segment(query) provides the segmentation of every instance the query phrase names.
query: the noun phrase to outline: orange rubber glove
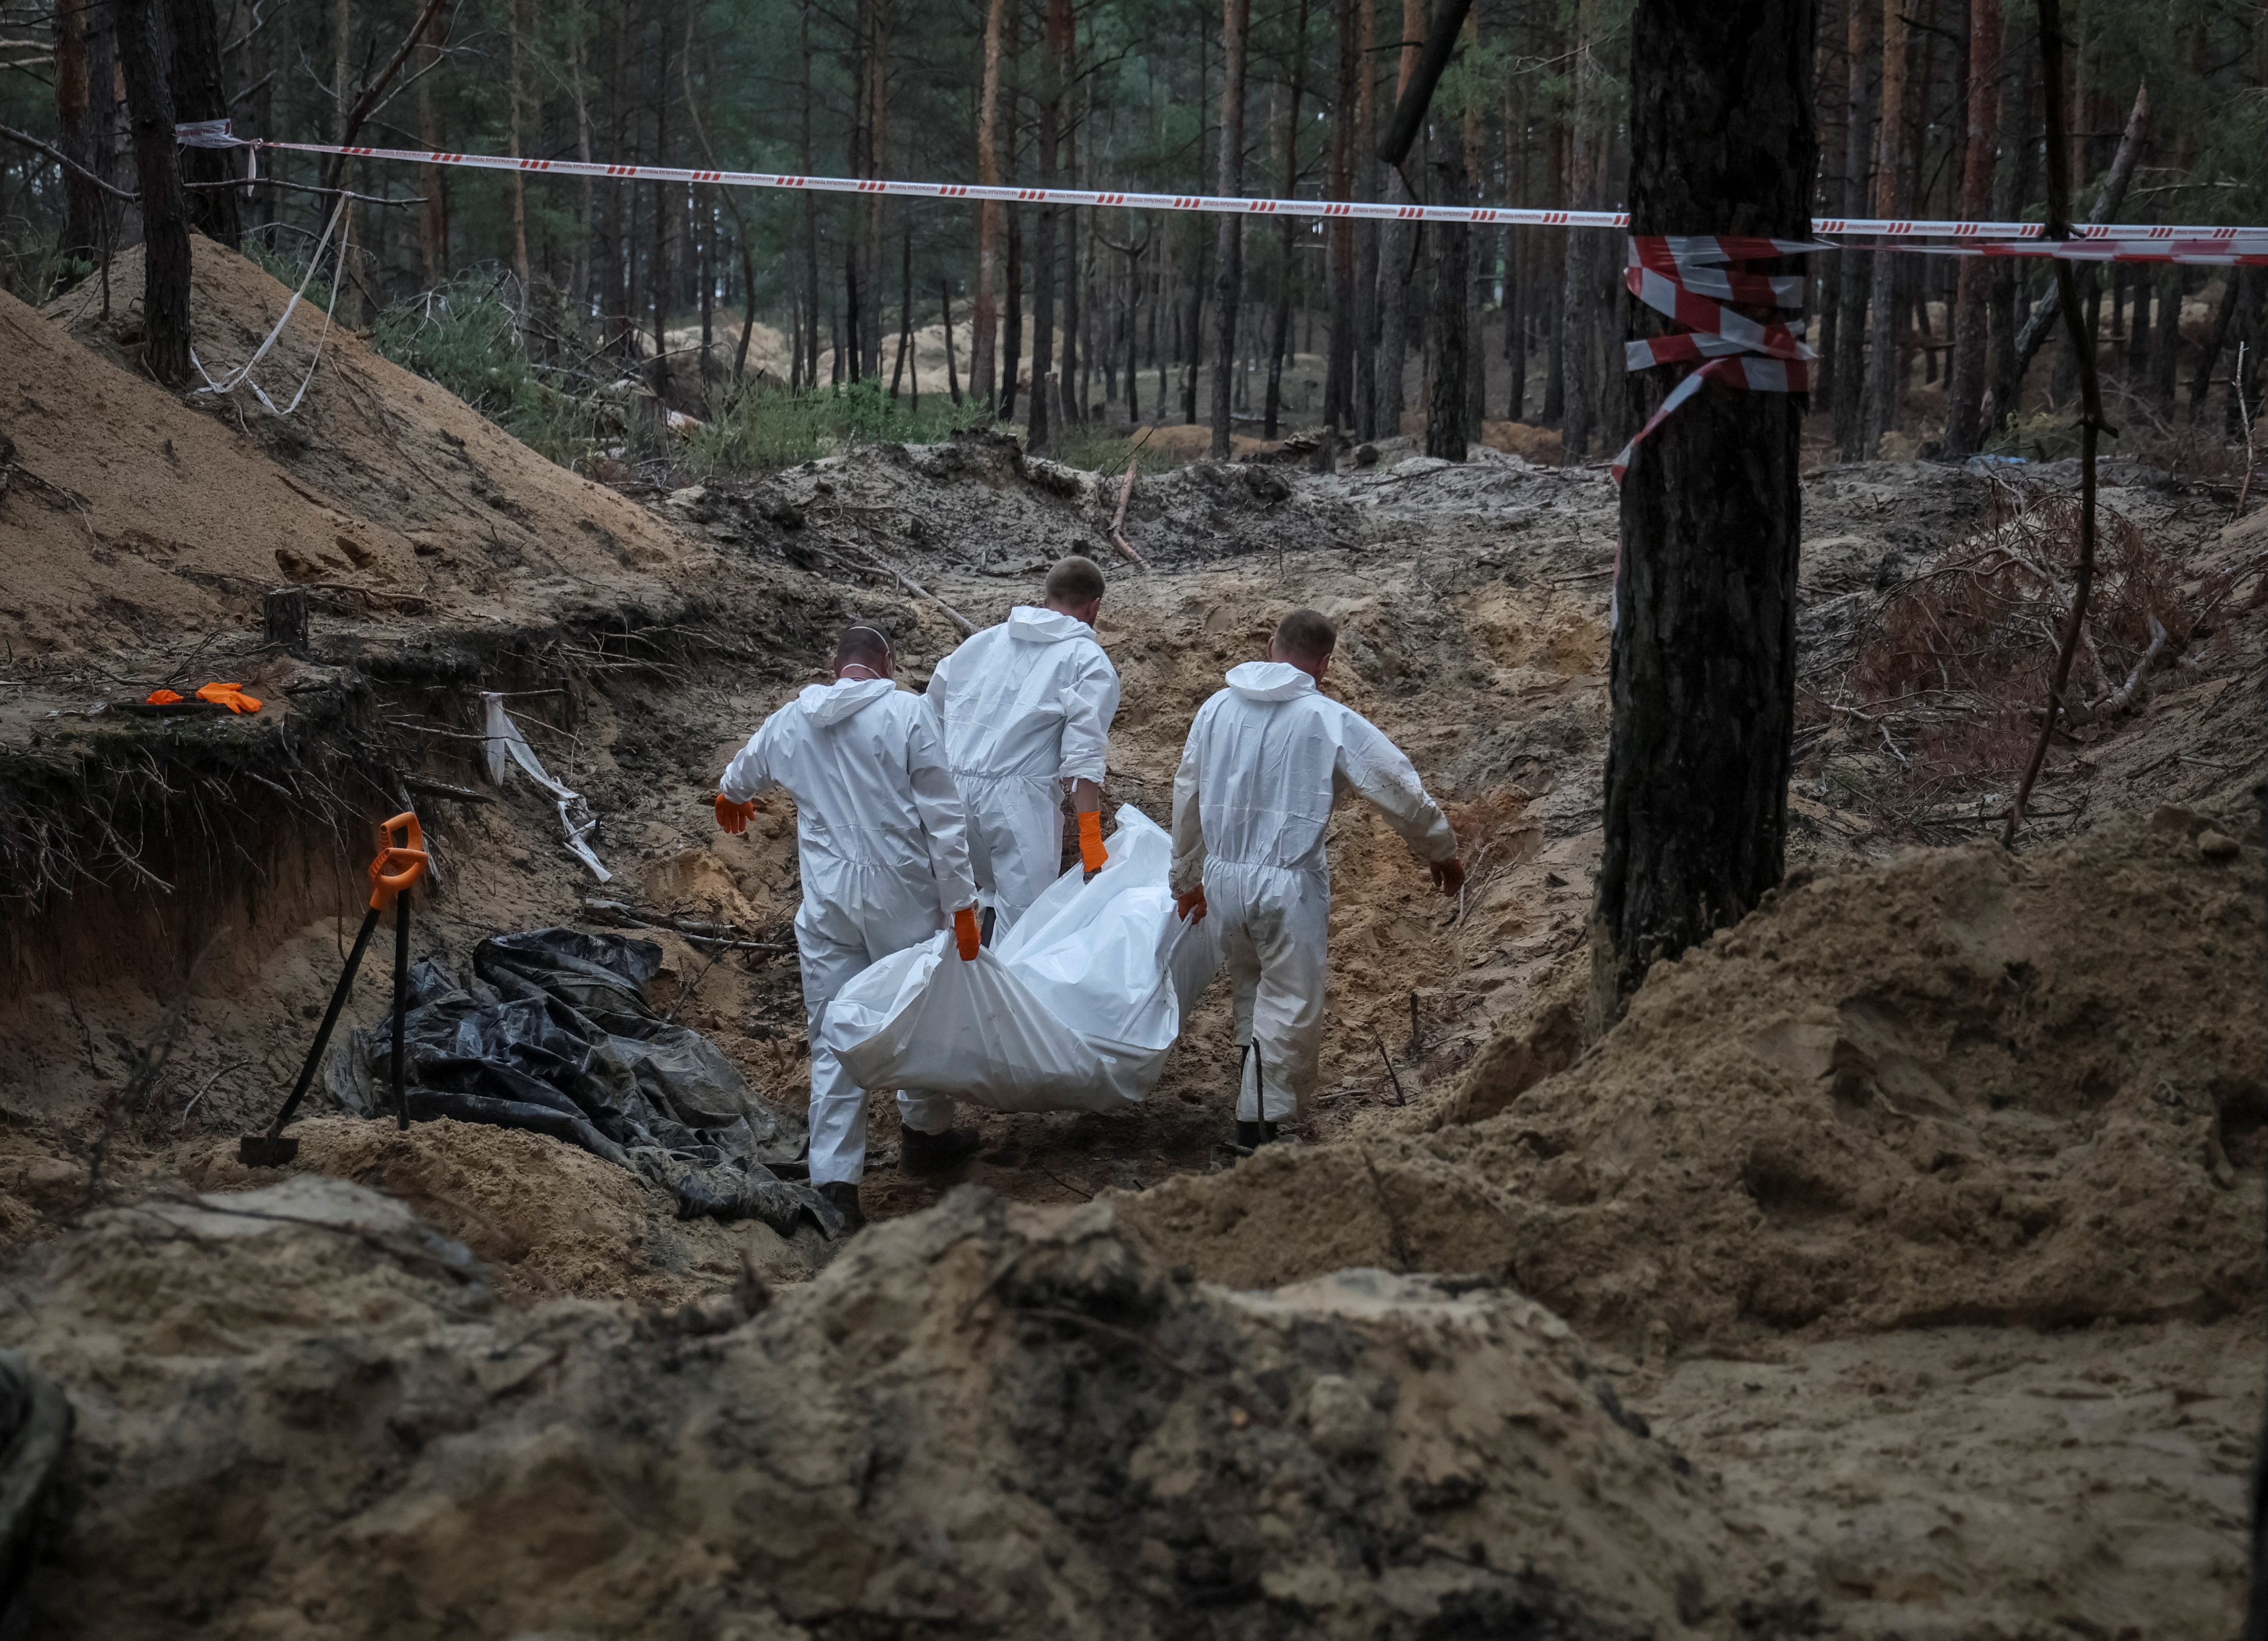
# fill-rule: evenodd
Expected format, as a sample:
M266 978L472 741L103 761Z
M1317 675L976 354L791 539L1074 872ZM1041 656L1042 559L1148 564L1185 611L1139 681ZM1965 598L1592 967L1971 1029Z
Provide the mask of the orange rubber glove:
M744 834L755 810L754 799L736 801L720 792L713 801L718 825L727 834L737 835Z
M184 697L176 691L161 688L152 692L146 697L145 704L171 704L183 703Z
M954 912L953 924L958 953L962 960L975 960L981 946L978 909L973 905Z
M261 701L244 693L240 684L231 682L209 682L195 692L198 699L225 706L233 713L257 713L261 708Z
M1080 854L1084 870L1090 874L1101 871L1107 863L1107 853L1101 834L1100 812L1082 812L1077 816Z
M1201 884L1176 898L1175 904L1178 917L1183 922L1202 922L1206 915L1208 909L1204 887Z

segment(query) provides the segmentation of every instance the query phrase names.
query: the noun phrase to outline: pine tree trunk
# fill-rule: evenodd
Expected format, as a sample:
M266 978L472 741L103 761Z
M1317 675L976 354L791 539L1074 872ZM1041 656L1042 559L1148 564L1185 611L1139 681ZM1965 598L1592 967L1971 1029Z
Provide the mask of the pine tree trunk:
M2130 380L2139 378L2147 357L2151 326L2150 320L2151 307L2149 282L2139 269L2121 268L2122 283L2125 284L2131 305L2127 333L2126 373Z
M814 382L816 371L806 364L801 286L799 282L790 285L790 305L791 391L799 391Z
M997 417L1005 423L1015 420L1022 349L1022 308L1023 278L1021 212L1012 206L1006 211L1006 290L1004 319L1003 362Z
M1354 228L1351 219L1334 219L1326 225L1328 314L1323 417L1327 425L1344 430L1351 427L1351 386L1354 342ZM1351 201L1358 85L1363 69L1357 47L1355 0L1332 0L1334 33L1336 48L1336 71L1332 96L1329 198Z
M1749 912L1782 874L1795 690L1794 620L1800 513L1800 398L1711 387L1674 413L1636 452L1621 495L1622 547L1610 674L1612 723L1603 796L1605 835L1592 932L1594 1030L1610 1024L1657 958L1673 957ZM1723 0L1705 8L1680 0L1637 0L1631 26L1631 233L1807 236L1816 159L1811 80L1817 0ZM1633 413L1651 410L1672 383L1669 372L1632 373ZM1633 333L1660 334L1656 315L1632 306ZM1718 134L1712 143L1693 143L1696 130Z
M988 199L979 206L977 277L973 303L969 393L976 402L990 407L998 403L995 381L998 323L997 297L1003 206ZM1001 48L1006 0L990 0L986 15L977 131L977 162L980 183L998 187L1000 178L998 140Z
M651 283L655 358L652 364L652 386L657 393L666 392L670 372L666 331L666 314L673 291L670 250L670 230L673 188L667 184L656 184L652 191L654 206L649 280ZM655 99L656 115L654 163L660 166L669 165L667 43L671 31L666 11L660 33L664 68L663 91Z
M1388 222L1381 236L1381 268L1378 274L1381 326L1378 366L1378 424L1382 436L1392 437L1402 431L1414 284L1412 275L1422 232L1416 223ZM1403 0L1395 93L1396 107L1416 71L1427 20L1425 0ZM1387 173L1385 198L1401 203L1417 203L1408 187L1405 166Z
M1052 380L1055 361L1056 290L1059 271L1058 241L1059 208L1050 204L1040 205L1032 261L1034 330L1027 447L1034 454L1046 453L1050 444ZM1058 29L1069 26L1069 0L1047 0L1042 52L1042 91L1039 111L1038 140L1039 186L1045 189L1057 186L1064 85Z
M877 180L884 174L887 146L886 91L887 78L886 0L862 0L858 11L863 19L860 54L863 72L858 79L860 153L860 175ZM858 363L861 379L880 379L884 341L882 320L883 261L887 239L887 199L878 193L857 202L860 226L856 237L862 306L858 318L863 350Z
M333 10L334 60L332 86L334 103L334 143L349 144L352 135L347 129L352 96L352 0L335 0ZM361 323L361 305L354 282L347 278L336 294L335 317L350 327ZM325 166L326 186L343 189L351 188L355 173L350 159L334 156ZM341 232L351 240L356 216L354 201L342 201L339 221Z
M1514 423L1524 422L1527 380L1527 256L1533 236L1516 229L1506 230L1506 279L1503 311L1505 350L1508 369L1506 417ZM1525 202L1528 197L1530 146L1528 91L1523 79L1515 99L1508 89L1506 129L1506 173L1511 197Z
M1980 449L1984 435L1983 402L1988 364L1987 302L1992 276L1986 258L1965 258L1959 264L1951 329L1953 343L1945 436L1946 454L1962 457ZM1998 143L1998 97L2001 48L2000 0L1970 0L1967 145L1962 184L1962 216L1975 221L1989 215Z
M1080 284L1079 228L1086 213L1068 208L1061 212L1063 315L1060 364L1057 372L1058 427L1068 427L1080 421L1078 386L1082 312ZM1079 85L1076 58L1076 34L1070 0L1056 0L1050 10L1050 46L1057 51L1062 88L1058 102L1066 102L1071 88ZM1062 173L1069 187L1080 187L1077 136L1079 121L1071 117L1074 111L1065 107L1059 127L1063 139Z
M628 361L636 358L634 280L635 211L637 183L621 180L610 185L602 229L602 337ZM613 152L627 160L630 155L631 0L619 0L616 16L615 45L609 80L609 99L613 111Z
M897 398L912 343L913 319L910 234L902 233L901 299L901 319L891 378L889 396L894 402Z
M1233 394L1236 381L1237 322L1242 301L1241 217L1226 214L1219 218L1217 232L1215 306L1218 331L1211 407L1211 453L1218 460L1230 454ZM1246 70L1250 0L1223 0L1223 77L1220 131L1216 193L1226 198L1242 195Z
M1378 437L1379 395L1377 363L1381 321L1378 299L1381 239L1380 224L1366 220L1352 231L1355 241L1353 365L1351 389L1355 437L1366 442ZM1371 51L1376 37L1376 0L1356 0L1360 71L1356 100L1356 178L1359 197L1368 202L1379 198L1379 179L1376 79Z
M941 276L939 280L941 314L949 391L952 402L958 407L964 402L955 356L951 292L949 281Z
M1468 457L1468 373L1470 351L1467 344L1469 228L1462 224L1432 224L1429 234L1434 261L1428 353L1428 392L1425 449L1426 455L1462 463ZM1467 204L1463 161L1458 144L1444 140L1437 144L1445 158L1436 163L1440 204Z
M1566 232L1560 320L1563 408L1562 463L1575 467L1586 460L1598 421L1600 384L1592 347L1595 317L1601 302L1593 233ZM1591 34L1592 6L1587 0L1577 8L1572 55L1575 84L1570 116L1567 199L1572 210L1594 208L1599 166L1595 98L1585 67L1594 47Z
M594 182L587 174L578 180L578 237L570 275L572 311L578 323L587 313L592 296L590 289L592 236L594 225ZM569 81L575 105L578 159L587 166L592 160L591 125L584 56L585 13L579 0L571 15L569 28ZM429 78L420 78L421 140L438 149L438 110L433 107ZM421 255L429 243L446 246L446 226L435 234L428 218L421 218ZM438 202L438 167L427 167L428 214ZM431 42L421 49L422 68L438 55L438 44ZM428 263L427 283L438 283ZM744 331L740 352L744 362L747 338ZM431 135L423 129L429 121L437 128Z
M2243 284L2243 269L2231 269L2226 273L2222 296L2216 308L2213 324L2201 348L2193 375L2188 408L2188 419L2194 424L2202 419L2213 381L2213 372L2227 344ZM2140 313L2147 311L2148 283L2137 277L2138 329Z
M816 198L806 189L802 200L804 296L802 304L807 332L805 348L806 386L816 388L821 302L819 229ZM806 0L799 8L800 37L800 167L804 175L811 174L814 162L812 55L810 35L811 0ZM842 363L839 347L833 362L833 381L841 381Z
M172 40L172 87L177 122L225 119L231 114L214 0L167 0ZM232 249L241 238L237 188L216 186L185 190L192 226ZM235 178L239 162L232 150L190 148L181 151L179 164L184 183L225 183Z
M1573 236L1569 229L1549 230L1545 241L1549 253L1540 259L1539 289L1546 297L1540 317L1544 327L1545 378L1540 418L1544 426L1564 428L1565 414L1565 318L1559 302L1549 295L1564 277L1567 240ZM1568 175L1572 144L1566 125L1555 120L1550 127L1548 141L1549 197L1552 210L1569 207ZM1556 55L1558 40L1556 32L1546 37L1551 55Z
M2176 401L2181 339L2180 319L2186 283L2184 269L2176 266L2163 268L2158 272L2160 322L2154 336L2150 391L2170 409Z
M90 15L96 8L88 4L62 4L55 9L54 69L60 149L78 166L97 175L107 176L107 146L99 142L89 49ZM65 168L62 175L66 210L56 248L59 254L92 263L103 242L106 209L100 189L77 171Z
M2023 368L2016 340L2030 306L2024 299L2021 269L2016 259L1996 259L1988 294L1987 429L1999 430L2019 410ZM2036 146L2029 141L2014 141L2016 133L2029 134L2035 123L2030 93L2037 74L2036 53L2015 52L2018 61L2001 84L2000 129L2010 137L1996 174L1992 216L2006 220L2016 215L2020 201L2029 198L2029 168Z
M1465 393L1459 431L1463 445L1480 438L1485 416L1486 357L1480 278L1484 249L1496 236L1467 229L1461 232L1466 245L1456 261L1462 302L1462 349L1465 357ZM1475 204L1474 192L1485 172L1478 99L1468 101L1462 117L1463 162L1456 195L1461 203ZM1468 11L1466 28L1467 47L1477 59L1483 45L1478 11ZM1462 461L1467 453L1462 445L1454 460Z
M1837 443L1845 460L1857 459L1864 436L1867 307L1872 283L1873 254L1862 249L1846 249L1839 254L1840 284L1836 327L1836 356L1830 363L1830 402ZM1846 82L1845 173L1841 209L1845 217L1863 215L1866 203L1872 104L1867 70L1867 48L1874 0L1849 0L1845 40L1848 78Z
M189 384L191 256L188 206L177 164L173 111L169 88L157 51L150 0L118 0L116 17L119 62L129 111L144 224L145 274L142 367L162 386L178 389Z
M526 62L529 48L526 36L531 26L525 0L512 0L508 17L509 81L506 87L509 152L516 157L526 155L523 120L526 99ZM513 234L514 268L519 284L519 299L523 313L530 298L532 277L527 244L524 173L515 168L511 174L511 217ZM660 342L658 320L657 351L666 346Z
M1874 255L1870 281L1870 343L1866 372L1865 418L1858 454L1863 460L1877 458L1883 436L1896 429L1903 405L1904 369L1897 291L1900 257L1884 251ZM1898 217L1903 196L1904 98L1907 71L1907 27L1902 0L1885 0L1880 123L1877 129L1874 216L1888 218Z
M1263 410L1263 438L1272 440L1278 437L1282 369L1289 338L1295 280L1295 250L1298 224L1289 215L1279 219L1278 272L1268 356L1266 389ZM1282 131L1281 198L1296 197L1299 181L1298 146L1311 6L1310 0L1300 0L1286 112Z

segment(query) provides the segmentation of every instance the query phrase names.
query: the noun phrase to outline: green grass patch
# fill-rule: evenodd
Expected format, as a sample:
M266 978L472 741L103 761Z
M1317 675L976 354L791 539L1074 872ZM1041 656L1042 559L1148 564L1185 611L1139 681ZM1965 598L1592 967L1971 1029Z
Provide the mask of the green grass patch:
M619 418L604 401L580 391L585 385L534 360L526 350L518 313L506 298L503 283L492 276L469 275L390 307L378 320L372 340L379 353L450 391L547 458L570 467L587 459L600 439Z
M1172 451L1144 443L1139 432L1123 437L1094 423L1080 423L1056 430L1053 459L1072 467L1105 474L1123 474L1130 460L1137 461L1142 473L1158 473L1182 466L1182 458Z
M836 388L792 389L762 385L717 395L705 424L694 432L685 450L685 464L704 476L775 471L857 445L884 443L924 444L943 442L957 430L983 424L983 410L943 398L927 399L917 411L908 400L893 401L880 385L868 379Z

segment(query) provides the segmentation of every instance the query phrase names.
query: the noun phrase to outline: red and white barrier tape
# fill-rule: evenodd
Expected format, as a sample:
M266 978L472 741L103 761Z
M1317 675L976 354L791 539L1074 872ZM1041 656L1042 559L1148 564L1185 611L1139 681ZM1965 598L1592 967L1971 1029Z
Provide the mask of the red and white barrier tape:
M1628 213L1305 199L1287 200L929 182L712 170L247 139L229 134L226 121L202 121L177 127L177 139L188 146L249 148L548 175L1028 204L1490 225L1628 230ZM2268 227L2220 227L2205 225L2094 224L2078 226L2074 240L2048 241L2037 223L1827 218L1814 223L1815 234L1889 239L1899 249L1962 254L2063 256L2082 259L2229 263L2268 259ZM1932 238L1966 241L1948 247L1904 243ZM1799 249L1872 248L1814 241Z
M1643 304L1689 327L1687 333L1627 342L1625 369L1635 372L1673 362L1705 361L1676 386L1609 466L1615 482L1622 482L1637 446L1710 379L1753 392L1808 392L1815 353L1803 340L1805 321L1761 321L1725 305L1730 301L1791 310L1802 307L1808 279L1800 276L1759 276L1739 269L1734 264L1825 248L1813 242L1712 236L1644 236L1631 239L1625 284Z

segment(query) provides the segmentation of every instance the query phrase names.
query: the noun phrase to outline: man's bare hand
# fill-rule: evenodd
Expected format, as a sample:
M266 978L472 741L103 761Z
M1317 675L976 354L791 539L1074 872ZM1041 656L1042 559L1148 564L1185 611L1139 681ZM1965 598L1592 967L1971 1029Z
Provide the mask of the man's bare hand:
M1179 920L1185 922L1203 922L1208 909L1204 887L1201 884L1176 898L1175 906Z
M1465 882L1465 872L1459 858L1454 857L1447 860L1432 863L1428 868L1433 885L1446 896L1456 896Z

